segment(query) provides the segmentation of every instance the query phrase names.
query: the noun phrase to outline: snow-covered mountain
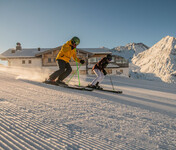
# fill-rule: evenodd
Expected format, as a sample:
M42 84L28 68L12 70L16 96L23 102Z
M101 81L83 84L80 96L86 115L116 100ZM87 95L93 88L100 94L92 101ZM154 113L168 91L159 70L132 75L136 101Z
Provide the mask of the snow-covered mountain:
M166 36L153 46L149 49L141 53L140 53L132 59L132 63L140 67L140 71L144 73L150 73L154 74L165 82L175 82L176 70L176 38L168 36Z
M142 52L148 49L149 47L145 45L142 43L130 43L124 46L119 46L114 48L110 50L113 54L118 55L124 57L124 58L129 60L130 62L131 60L135 54L136 55L137 55Z

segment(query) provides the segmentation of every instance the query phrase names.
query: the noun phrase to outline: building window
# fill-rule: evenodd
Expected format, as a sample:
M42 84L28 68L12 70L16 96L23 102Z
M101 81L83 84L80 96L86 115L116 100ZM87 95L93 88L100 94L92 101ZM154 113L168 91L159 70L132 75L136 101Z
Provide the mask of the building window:
M48 58L48 63L51 63L51 58Z
M86 70L80 70L80 74L84 74L85 75L86 74Z
M28 63L31 64L33 62L30 60L28 60Z
M87 60L89 61L87 62L91 63L96 62L96 57L93 57Z
M56 62L56 60L57 59L53 58L53 62Z
M22 64L25 64L25 60L22 60Z
M112 57L112 58L111 62L115 62L115 57Z
M117 76L118 75L121 75L123 73L120 71L116 71Z
M103 57L96 57L96 62L99 62L102 58Z
M112 74L112 69L107 69L109 70L106 70L108 74Z
M116 63L121 64L123 64L123 60L122 59L118 59L117 58Z

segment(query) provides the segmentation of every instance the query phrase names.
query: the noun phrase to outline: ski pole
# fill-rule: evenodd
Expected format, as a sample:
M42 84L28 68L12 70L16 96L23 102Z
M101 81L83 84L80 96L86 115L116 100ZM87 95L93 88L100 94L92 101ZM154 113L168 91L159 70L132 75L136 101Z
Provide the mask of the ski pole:
M113 90L114 91L115 91L113 83L111 77L109 76L111 83Z
M78 77L79 85L80 87L80 80L79 75L79 71L77 59L77 55L76 58L77 71ZM76 52L76 47L75 49L75 54Z
M77 69L72 75L68 81L66 83L68 84L72 78L73 78L77 71ZM81 63L78 69L79 70L82 64Z

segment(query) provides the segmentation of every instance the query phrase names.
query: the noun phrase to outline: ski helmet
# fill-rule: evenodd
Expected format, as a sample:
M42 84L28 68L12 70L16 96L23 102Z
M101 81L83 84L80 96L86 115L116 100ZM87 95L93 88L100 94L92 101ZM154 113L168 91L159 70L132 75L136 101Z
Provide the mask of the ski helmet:
M112 60L112 56L113 55L109 54L108 53L107 58L110 62Z
M79 38L75 36L76 37L74 37L71 39L72 43L78 45L80 43L80 39Z

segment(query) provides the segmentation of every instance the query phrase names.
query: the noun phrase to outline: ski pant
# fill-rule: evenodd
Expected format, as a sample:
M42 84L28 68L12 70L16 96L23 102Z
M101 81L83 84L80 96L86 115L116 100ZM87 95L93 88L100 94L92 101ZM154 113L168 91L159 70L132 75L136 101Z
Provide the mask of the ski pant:
M57 79L61 81L64 80L72 71L72 69L69 63L68 63L63 60L59 59L60 60L57 60L59 66L59 70L56 71L52 74L51 74L49 78L52 80L55 80L57 78L59 78Z
M93 70L97 77L92 81L91 85L96 85L98 81L100 84L103 80L105 76L104 77L103 71L102 73L99 69L95 69Z

